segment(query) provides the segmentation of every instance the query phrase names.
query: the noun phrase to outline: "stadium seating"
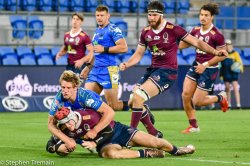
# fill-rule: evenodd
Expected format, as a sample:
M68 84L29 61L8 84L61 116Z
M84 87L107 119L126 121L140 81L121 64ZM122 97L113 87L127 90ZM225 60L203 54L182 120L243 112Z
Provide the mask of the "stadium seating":
M4 10L5 9L4 0L0 0L0 10Z
M32 39L38 39L42 37L44 32L44 24L42 20L40 20L38 16L30 16L28 17L29 25L29 38Z
M25 46L19 46L16 48L17 54L19 57L23 57L27 56L34 57L34 54L30 48Z
M97 7L99 3L98 4L98 0L90 0L92 1L88 0L87 0L86 7L87 12L91 12L94 13L96 9L96 7Z
M250 12L250 7L242 6L238 7L237 8L237 19L238 17L237 24L237 29L250 29L250 18L249 20Z
M8 10L15 12L16 10L20 10L21 9L20 6L20 0L6 0L5 3L5 9Z
M17 55L12 47L6 47L2 46L4 47L0 47L0 53L1 57L13 56L17 57Z
M38 1L39 3L38 4L39 10L47 12L52 11L52 9L53 1L51 0L40 0Z
M71 0L70 3L71 3L70 7L71 5L71 9L72 11L81 12L86 11L85 8L85 0Z
M127 13L131 11L132 11L133 6L134 8L136 5L136 3L134 1L128 0L117 0L116 7L116 11L122 13ZM133 11L135 12L135 10L133 10ZM130 7L132 6L132 8Z
M215 25L220 29L233 29L234 27L234 21L233 19L235 15L235 8L230 6L221 6L220 8L220 12L218 16L215 19Z
M48 48L44 47L35 47L34 50L34 52L37 58L39 57L46 56L52 58L52 57L51 53L50 53Z
M53 11L65 12L70 10L70 1L68 0L54 0L52 4L52 7Z
M108 6L109 10L110 13L115 12L115 1L113 0L102 0L102 4Z
M58 65L65 65L65 67L68 63L67 59L68 57L68 55L65 55L61 57L57 60L55 60L55 64Z
M25 11L34 11L38 9L36 8L37 6L37 1L35 0L21 0L21 9Z
M116 17L112 17L111 19L110 17L110 22L114 24L120 28L124 37L127 37L128 31L128 26L127 22L126 22L121 18Z
M25 56L21 58L20 59L20 65L36 65L36 60L34 56Z
M37 64L40 65L54 65L54 63L52 57L47 56L45 55L41 55L43 56L39 56L37 60Z
M188 65L187 61L184 59L183 59L182 55L178 54L177 55L177 59L178 65Z
M18 59L17 56L7 56L2 59L2 64L5 65L19 65Z
M51 49L51 53L54 58L59 51L60 51L61 47L59 47L55 46L57 47L52 47Z
M26 33L27 29L27 21L23 16L17 15L12 15L8 18L10 18L10 22L13 29L12 32L12 37L16 39L24 39L25 35L26 37L27 31Z
M151 65L152 59L152 57L150 53L146 51L144 55L141 60L140 59L139 65L148 65L146 66Z
M246 59L250 59L250 48L245 48L241 51L243 52L243 57Z
M190 1L188 0L180 0L182 1L178 1L177 8L179 13L182 14L187 14L188 10L189 12L190 5Z
M188 59L190 57L188 56L196 55L196 52L194 47L187 47L189 48L182 49L182 55L184 59Z
M174 0L164 0L162 1L165 7L165 13L167 14L171 14L175 13L176 9L176 1Z

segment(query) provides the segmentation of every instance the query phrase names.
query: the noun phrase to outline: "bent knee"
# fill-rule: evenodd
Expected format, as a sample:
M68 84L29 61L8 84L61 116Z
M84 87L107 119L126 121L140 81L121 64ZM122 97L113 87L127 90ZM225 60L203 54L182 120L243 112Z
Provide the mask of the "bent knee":
M118 151L112 150L107 150L109 151L105 151L101 153L101 156L104 158L115 159L120 158L119 155L120 154L116 152Z

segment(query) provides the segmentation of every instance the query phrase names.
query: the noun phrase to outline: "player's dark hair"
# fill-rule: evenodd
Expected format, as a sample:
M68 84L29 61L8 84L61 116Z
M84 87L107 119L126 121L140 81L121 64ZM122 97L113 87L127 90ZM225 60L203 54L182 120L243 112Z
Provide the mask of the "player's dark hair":
M159 13L163 13L164 11L164 6L161 2L154 0L152 1L150 1L147 7L147 8L148 13L150 11L155 11Z
M72 19L75 15L76 16L82 21L84 20L83 14L81 14L76 12L72 14Z
M105 12L109 13L109 8L107 6L103 5L99 5L98 7L97 5L96 11L100 12L103 11L107 11Z
M80 79L78 75L72 71L69 70L65 70L60 77L59 81L61 85L62 80L63 81L70 82L73 84L73 87L79 87L80 85Z
M202 10L206 10L210 12L212 16L220 14L219 13L219 5L215 3L209 3L207 4L202 6L200 10L201 11Z

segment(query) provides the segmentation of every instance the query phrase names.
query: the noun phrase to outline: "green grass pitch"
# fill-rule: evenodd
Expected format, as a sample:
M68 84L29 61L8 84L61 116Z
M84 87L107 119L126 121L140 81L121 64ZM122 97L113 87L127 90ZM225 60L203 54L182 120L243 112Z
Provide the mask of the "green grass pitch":
M159 166L157 165L195 166L240 165L250 165L250 110L231 110L223 114L221 111L197 111L198 122L201 129L201 133L189 134L181 134L180 131L186 128L188 125L184 111L153 111L156 118L156 127L164 133L164 137L177 146L181 146L189 144L193 144L196 148L196 152L192 155L177 157L171 156L167 154L165 158L157 159L117 159L113 160L100 158L95 154L91 154L87 151L79 146L76 151L66 157L61 157L54 154L50 154L45 151L45 146L50 134L47 129L47 123L48 113L0 113L0 165L36 165L81 166L95 166L99 165L106 166L117 165L121 166L142 165L144 166L149 165ZM131 112L117 112L115 118L116 120L129 125ZM144 130L144 127L140 125L138 128Z

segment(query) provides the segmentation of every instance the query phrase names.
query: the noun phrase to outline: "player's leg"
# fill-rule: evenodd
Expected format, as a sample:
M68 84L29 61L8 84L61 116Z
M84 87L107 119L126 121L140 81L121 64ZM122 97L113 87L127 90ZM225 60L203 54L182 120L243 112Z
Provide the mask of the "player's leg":
M84 86L84 88L95 92L99 94L102 92L102 85L101 87L98 83L94 82L86 82Z
M129 110L128 101L122 101L118 99L118 88L114 88L112 89L104 89L105 98L107 102L108 105L115 110L122 110L127 111Z
M160 158L164 157L164 152L160 150L146 149L135 150L122 148L120 145L116 144L111 144L104 146L101 150L100 155L101 153L101 157L113 159L128 158L145 158L162 157Z
M172 155L179 155L190 154L194 153L195 149L193 146L182 147L178 148L166 140L161 138L158 138L146 133L141 131L137 131L134 135L130 141L128 145L131 146L139 146L151 148L155 148L169 153Z
M134 89L132 99L132 114L130 127L137 128L139 122L141 121L146 128L149 134L156 136L163 137L161 133L155 128L150 119L149 113L147 111L144 105L144 102L150 98L149 96L154 97L152 96L156 96L159 92L158 88L155 85L152 81L148 79L138 88L138 87Z
M229 107L231 107L231 91L230 86L231 86L230 82L226 81L225 82L225 90L227 97Z
M236 104L237 107L235 108L240 109L241 109L240 94L239 90L239 86L238 81L233 81L232 83L234 91L235 98L236 102L237 106Z
M197 83L192 79L189 77L185 77L185 79L183 85L183 89L182 96L183 106L186 114L188 118L189 123L189 127L186 129L182 131L182 133L199 132L199 128L197 123L197 119L196 118L194 105L192 99L192 98L197 87Z

